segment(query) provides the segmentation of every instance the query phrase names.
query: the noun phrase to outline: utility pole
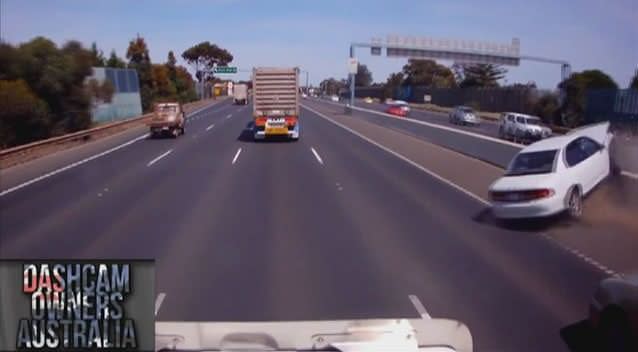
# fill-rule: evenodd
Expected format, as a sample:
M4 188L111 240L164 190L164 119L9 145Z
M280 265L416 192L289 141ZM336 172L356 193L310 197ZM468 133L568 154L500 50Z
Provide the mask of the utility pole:
M355 88L355 74L353 73L349 73L350 87L350 99L349 108L346 109L346 113L351 113L351 110L353 106L354 108ZM350 57L352 60L355 56L354 55L354 47L352 44L350 47Z
M305 70L301 70L302 73L305 73L305 93L308 94L309 92L309 86L308 88L309 82L309 71Z

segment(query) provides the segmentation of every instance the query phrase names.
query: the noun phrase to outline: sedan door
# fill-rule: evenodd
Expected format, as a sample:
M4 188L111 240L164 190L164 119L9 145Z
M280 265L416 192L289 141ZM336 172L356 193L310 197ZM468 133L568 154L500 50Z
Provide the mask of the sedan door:
M587 194L593 188L600 178L603 165L601 157L604 153L600 153L600 147L597 143L590 139L585 137L579 137L567 145L565 151L565 159L568 169L568 176L576 183L580 184L583 190L583 194Z
M609 154L606 146L599 143L587 137L582 137L582 141L581 143L589 156L589 164L591 168L591 188L595 187L602 179L606 177L609 171Z

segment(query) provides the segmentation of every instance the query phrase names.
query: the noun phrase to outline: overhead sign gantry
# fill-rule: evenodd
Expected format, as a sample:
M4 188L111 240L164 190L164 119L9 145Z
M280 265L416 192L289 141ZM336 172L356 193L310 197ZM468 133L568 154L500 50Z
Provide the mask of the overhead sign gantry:
M487 63L510 66L518 66L521 60L527 60L561 65L561 81L571 76L571 67L567 61L531 56L520 55L520 42L519 38L513 38L511 43L500 43L484 41L449 39L410 36L388 35L385 41L380 38L374 38L368 43L355 42L350 45L349 73L350 87L350 106L354 106L355 86L354 76L357 72L352 70L352 62L358 62L355 58L355 47L370 48L371 55L380 57L385 49L386 57L419 58L450 60L460 63Z

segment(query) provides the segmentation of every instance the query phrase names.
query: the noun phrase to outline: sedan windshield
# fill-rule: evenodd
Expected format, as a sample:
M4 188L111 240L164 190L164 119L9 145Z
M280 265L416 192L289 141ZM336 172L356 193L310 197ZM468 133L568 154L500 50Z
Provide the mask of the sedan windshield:
M554 161L557 154L557 150L547 150L549 151L527 152L518 154L512 162L505 176L514 176L536 174L550 173L553 171Z

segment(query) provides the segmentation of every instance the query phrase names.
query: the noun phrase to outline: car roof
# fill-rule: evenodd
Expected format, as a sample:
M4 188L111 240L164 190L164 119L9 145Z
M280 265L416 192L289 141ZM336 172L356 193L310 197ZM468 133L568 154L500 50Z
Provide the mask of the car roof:
M561 149L567 145L570 142L575 139L574 136L568 135L559 136L551 137L544 139L538 141L525 147L521 151L521 153L526 152L531 152L552 150Z
M507 115L512 115L516 117L521 117L533 119L537 120L541 120L539 117L531 115L519 113L511 112L505 112L502 114Z
M472 110L472 108L468 106L458 106L455 108L460 109L468 109Z

